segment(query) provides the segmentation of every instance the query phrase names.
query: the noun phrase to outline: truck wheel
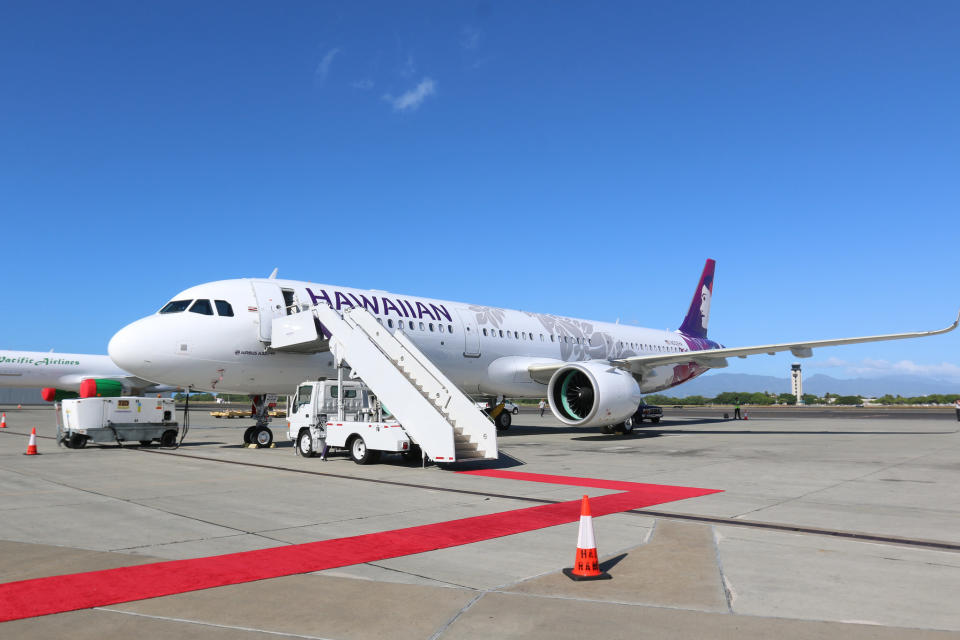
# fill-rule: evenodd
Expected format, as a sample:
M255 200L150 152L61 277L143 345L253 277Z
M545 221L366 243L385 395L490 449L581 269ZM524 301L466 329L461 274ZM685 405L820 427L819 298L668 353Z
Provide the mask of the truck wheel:
M420 463L422 460L422 451L419 445L411 444L410 448L406 451L402 452L401 456L406 461L412 463Z
M350 454L351 458L355 463L363 465L376 462L379 457L379 451L370 450L361 436L357 436L351 443L350 448Z
M651 422L655 424L659 423L661 419L660 417L654 417L656 418L651 418Z
M164 432L160 439L160 445L166 447L174 447L177 443L177 431L172 429Z
M510 412L504 410L499 413L496 419L496 429L502 431L508 430L510 428L512 421Z
M84 435L73 433L70 438L70 448L78 449L86 447L87 439Z
M314 452L312 438L309 429L301 429L296 442L296 450L299 455L309 458L314 456L316 452Z
M244 444L251 444L253 441L252 436L253 432L256 427L252 426L247 428L244 432L243 436L243 440Z
M516 415L519 414L519 407L517 406L515 406L512 411L512 414Z
M266 427L255 428L251 436L251 443L255 444L259 447L267 448L273 443L273 435L271 430Z

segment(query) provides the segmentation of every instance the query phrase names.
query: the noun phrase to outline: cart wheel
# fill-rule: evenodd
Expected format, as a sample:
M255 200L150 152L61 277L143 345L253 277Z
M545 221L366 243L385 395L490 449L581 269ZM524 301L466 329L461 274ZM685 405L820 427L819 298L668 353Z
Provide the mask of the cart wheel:
M496 429L499 430L504 431L509 429L511 425L512 421L511 415L508 411L504 410L499 413L496 419Z
M313 448L312 438L309 429L302 429L299 434L296 445L296 452L303 457L313 457L316 453Z
M251 443L255 444L259 447L269 447L273 440L273 435L271 430L266 427L256 427L250 436L251 440Z
M256 428L255 425L247 428L244 432L243 436L243 440L244 444L250 444L254 442L252 436L253 432Z
M144 447L149 446L152 444L152 440L141 440L140 439L139 444Z
M351 443L350 448L350 454L351 458L355 463L363 465L375 462L379 459L379 451L373 451L367 448L366 444L361 436L357 436Z
M166 430L162 435L160 441L161 446L168 447L172 447L176 445L177 441L177 430Z
M70 441L70 448L79 449L85 447L87 442L87 438L80 434L71 434Z
M412 463L420 463L422 460L422 451L419 445L412 444L408 450L401 453L402 458L406 461Z

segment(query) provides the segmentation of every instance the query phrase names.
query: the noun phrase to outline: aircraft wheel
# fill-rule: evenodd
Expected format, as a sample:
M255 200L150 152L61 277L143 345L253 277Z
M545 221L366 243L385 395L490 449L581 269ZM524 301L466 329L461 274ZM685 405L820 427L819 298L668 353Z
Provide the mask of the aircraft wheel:
M623 422L621 426L624 434L628 434L632 432L634 428L633 419L629 418Z
M252 426L247 428L244 432L243 436L243 440L244 444L250 444L253 442L252 435L256 427Z
M496 429L502 431L508 430L510 428L512 421L510 413L506 411L502 411L498 415L496 419Z
M612 434L616 431L614 431L614 427L611 425L605 425L601 427L601 432L605 434Z
M298 436L296 450L299 455L309 458L314 456L316 452L314 452L312 438L309 429L302 429Z
M373 451L367 448L366 444L362 437L358 436L351 442L350 449L350 454L351 458L355 463L363 465L370 464L377 461L379 457L379 451Z
M259 447L267 448L273 443L273 435L271 430L267 427L256 427L251 435L251 443L255 444Z
M164 432L160 438L160 442L161 446L168 447L174 447L177 443L177 431L172 429Z

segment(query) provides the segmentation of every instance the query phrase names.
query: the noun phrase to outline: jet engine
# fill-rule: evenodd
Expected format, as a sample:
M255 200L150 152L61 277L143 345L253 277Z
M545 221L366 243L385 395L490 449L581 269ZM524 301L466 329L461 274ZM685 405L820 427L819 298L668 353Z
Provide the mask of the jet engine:
M96 379L90 378L82 381L80 387L80 398L107 397L115 397L123 395L124 390L123 385L120 381L109 379Z
M58 402L65 399L71 399L79 397L76 392L52 388L42 388L41 395L42 399L47 402Z
M548 385L548 395L552 412L564 424L583 427L611 425L622 422L633 415L642 401L639 384L630 373L600 362L590 361L569 364L553 373Z

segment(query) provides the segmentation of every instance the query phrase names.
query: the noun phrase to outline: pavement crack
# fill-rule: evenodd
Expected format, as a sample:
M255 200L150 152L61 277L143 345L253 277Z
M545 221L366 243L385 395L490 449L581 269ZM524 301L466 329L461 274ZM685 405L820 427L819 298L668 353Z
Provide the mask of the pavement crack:
M478 602L478 601L490 591L484 591L479 593L473 598L462 608L435 632L430 638L430 640L436 640L442 636L451 625Z

